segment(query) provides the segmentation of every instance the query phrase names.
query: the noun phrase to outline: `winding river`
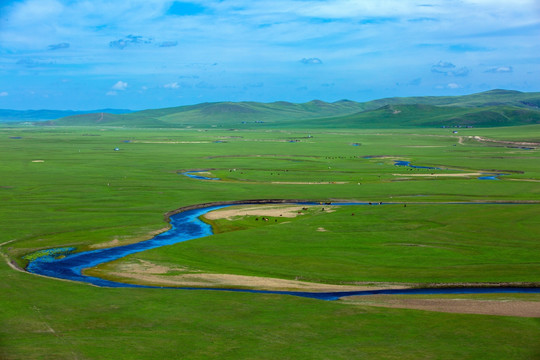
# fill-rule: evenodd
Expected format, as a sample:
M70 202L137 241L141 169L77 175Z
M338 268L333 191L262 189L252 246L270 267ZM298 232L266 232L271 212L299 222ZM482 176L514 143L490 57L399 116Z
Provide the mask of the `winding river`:
M336 300L342 297L356 295L393 294L397 295L414 294L474 294L497 293L540 293L540 288L508 287L478 287L398 289L328 292L279 291L216 288L173 287L145 286L112 281L96 277L83 275L83 270L136 253L151 249L212 235L212 230L210 226L199 219L199 217L210 211L233 205L241 205L271 203L313 205L319 205L319 202L275 200L255 200L253 201L233 202L219 205L211 204L206 204L193 208L180 209L169 216L171 229L148 240L123 246L73 253L74 248L51 249L45 255L37 257L30 262L26 268L28 272L54 278L64 279L88 283L96 286L107 287L158 288L189 290L201 290L226 291L271 294L281 294L312 298L323 300ZM371 203L331 203L337 205L371 205ZM459 203L473 205L478 203ZM386 205L382 203L373 203L380 205Z

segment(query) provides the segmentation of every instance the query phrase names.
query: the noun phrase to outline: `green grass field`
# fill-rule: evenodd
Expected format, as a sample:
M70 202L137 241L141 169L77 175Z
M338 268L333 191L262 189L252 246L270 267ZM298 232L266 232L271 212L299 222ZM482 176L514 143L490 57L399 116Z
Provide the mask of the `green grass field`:
M371 282L437 283L482 282L540 282L539 244L536 235L538 228L538 205L439 205L410 205L386 206L342 206L332 213L315 212L296 219L271 218L270 225L249 229L218 234L209 239L205 238L129 256L126 260L143 259L165 264L181 264L189 268L214 273L224 273L306 280L326 283ZM248 221L255 223L254 217L249 217Z
M330 213L315 209L295 218L255 224L253 217L214 221L218 235L141 253L102 267L102 272L136 259L164 265L176 265L206 272L305 280L330 284L384 282L414 284L476 282L540 282L539 221L540 182L539 149L526 150L495 143L483 143L468 137L479 136L498 140L539 141L539 129L538 125L506 128L461 129L454 135L451 129L287 130L148 130L105 127L0 127L0 198L1 252L9 260L25 266L23 256L40 249L71 246L83 251L100 244L138 242L166 225L162 215L178 207L214 201L273 198L408 203L400 205L337 207ZM505 316L471 315L373 307L345 302L327 302L287 296L151 289L104 289L16 272L4 262L0 265L0 359L205 359L209 358L414 359L532 359L540 357L540 319ZM521 205L458 205L436 204L455 201L531 201L537 203ZM180 175L185 170L207 170L222 181L200 181ZM406 160L415 165L438 167L442 170L395 167L394 160ZM477 172L505 172L498 180L477 180ZM540 298L532 294L526 298L539 302ZM523 298L509 295L505 299Z

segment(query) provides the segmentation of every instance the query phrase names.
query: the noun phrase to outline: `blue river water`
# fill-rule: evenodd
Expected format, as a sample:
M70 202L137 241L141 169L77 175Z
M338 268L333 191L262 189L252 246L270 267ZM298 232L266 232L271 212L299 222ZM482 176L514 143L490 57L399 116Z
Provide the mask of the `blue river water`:
M395 160L394 163L395 166L405 166L418 169L428 169L441 170L441 169L437 167L421 166L413 165L408 161L399 160Z
M171 229L148 240L133 244L110 248L74 253L73 248L49 249L46 256L40 256L29 262L26 270L31 273L57 278L83 282L103 287L159 288L190 290L206 290L289 295L326 300L336 300L344 296L386 294L402 295L411 294L473 294L496 293L540 293L540 288L496 287L427 288L423 289L398 289L334 292L274 291L220 288L166 287L136 285L112 281L96 277L87 276L82 273L83 269L92 267L124 257L128 255L151 249L212 235L212 230L210 226L199 219L200 216L210 211L232 205L219 205L183 211L170 217ZM332 203L338 205L371 205L371 203ZM319 205L315 202L298 202L294 204L313 205ZM384 203L373 203L382 205Z
M399 160L395 160L394 163L395 166L404 166L419 169L427 169L440 170L442 169L437 167L421 166L413 165L408 161ZM477 178L479 180L500 180L498 176L507 175L509 174L501 173L485 173L484 175ZM364 158L368 158L370 157L366 157Z
M220 178L214 178L197 175L197 173L205 172L203 171L189 171L187 172L183 172L182 175L195 179L202 180L220 180Z
M500 180L499 177L500 176L508 175L510 174L502 173L484 173L486 174L482 176L477 178L477 179L482 180Z

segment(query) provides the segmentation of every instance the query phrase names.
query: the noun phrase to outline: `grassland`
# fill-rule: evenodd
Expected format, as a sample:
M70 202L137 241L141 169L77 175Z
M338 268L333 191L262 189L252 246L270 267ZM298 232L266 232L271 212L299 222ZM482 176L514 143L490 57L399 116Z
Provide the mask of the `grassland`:
M83 250L99 245L127 243L143 239L165 226L163 213L182 206L205 202L265 198L299 198L325 201L348 200L405 203L409 206L336 207L334 212L311 211L295 218L262 224L249 217L215 221L219 235L140 254L124 261L144 260L163 266L183 266L195 271L306 280L328 283L537 282L540 268L537 213L539 205L457 205L417 204L421 202L484 201L540 201L538 151L476 141L473 136L516 141L538 141L538 125L495 129L459 129L458 135L447 129L332 130L148 130L105 127L25 127L0 129L0 152L6 155L0 165L1 252L11 261L24 266L23 256L36 250L68 246ZM246 358L495 359L531 359L540 356L537 340L540 333L540 319L379 308L355 302L327 302L283 296L194 291L139 289L107 289L43 278L19 272L1 263L0 359L61 359ZM200 181L180 175L184 170L207 170L222 181ZM500 180L482 181L475 175L436 177L431 174L469 174L478 172L505 172ZM442 170L395 167L394 160L410 160L413 164L438 167ZM528 295L528 301L539 301L538 296ZM504 300L523 299L509 294Z
M273 217L267 225L245 230L223 233L213 236L211 241L201 239L178 245L129 256L126 260L142 259L161 264L182 264L190 269L213 273L226 273L294 279L335 284L380 282L409 283L540 282L539 245L536 238L538 205L509 206L505 205L410 205L406 208L400 205L350 207L342 206L331 213L319 211L299 217L293 220ZM255 223L254 216L244 220ZM513 234L510 238L499 234Z

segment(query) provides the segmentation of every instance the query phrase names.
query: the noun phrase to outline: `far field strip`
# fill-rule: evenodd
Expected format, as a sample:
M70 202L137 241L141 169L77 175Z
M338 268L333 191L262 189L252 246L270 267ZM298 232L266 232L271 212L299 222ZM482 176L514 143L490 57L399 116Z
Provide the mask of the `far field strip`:
M343 298L342 301L349 304L394 308L411 309L451 313L491 315L505 316L528 317L540 318L540 301L506 300L481 300L461 298L450 299L428 298L430 299L410 298L405 298L397 296L379 295L369 295L367 296L354 296Z

